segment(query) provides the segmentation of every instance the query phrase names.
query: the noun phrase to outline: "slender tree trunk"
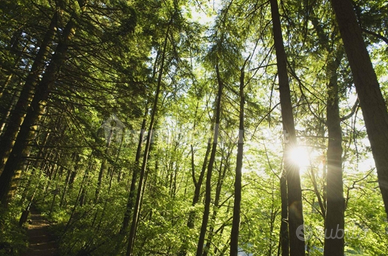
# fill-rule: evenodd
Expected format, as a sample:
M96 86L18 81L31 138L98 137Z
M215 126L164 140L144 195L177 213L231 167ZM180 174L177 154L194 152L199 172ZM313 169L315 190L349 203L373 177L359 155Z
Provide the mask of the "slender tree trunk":
M4 83L0 85L0 101L2 100L3 96L3 94L8 87L11 81L14 76L14 74L12 71L13 68L17 68L21 59L27 48L26 44L20 52L18 48L22 44L20 43L21 39L26 39L23 35L23 29L21 28L17 30L13 32L13 34L10 41L11 42L11 46L9 47L9 51L13 54L18 56L15 59L13 67L7 68L3 71L7 70L8 75L5 79ZM3 79L3 77L0 78Z
M342 132L340 122L338 89L337 76L337 70L340 63L340 59L331 59L328 64L327 72L330 80L328 85L327 112L328 141L327 160L327 186L326 190L327 196L327 209L325 223L325 233L324 256L344 256L344 208L345 204L343 194L342 165Z
M69 229L71 225L75 215L77 207L79 206L78 202L80 201L82 193L84 190L87 184L88 174L89 174L89 170L87 169L84 174L81 184L81 185L78 191L77 197L76 197L74 205L73 205L69 219L66 224L66 225L63 230L61 237L58 239L61 240L62 238L66 233ZM92 154L91 157L92 159Z
M105 155L102 160L98 177L97 186L95 194L95 203L98 203L99 199L99 195L100 193L101 187L106 170L108 166L107 163L107 159L112 138L113 132L113 128L111 128L109 132L109 133L106 144Z
M0 92L0 99L2 99L4 95L5 89L6 91L11 83L12 79L14 76L14 74L12 72L11 75L10 73L6 79L5 78L4 84L1 85ZM18 54L17 58L15 59L14 66L13 68L17 68L24 53L27 48L27 46L24 46L23 48ZM20 33L20 38L22 35L22 33ZM13 49L13 51L18 51L15 49ZM16 45L15 48L17 47Z
M270 220L269 245L268 252L268 256L272 256L273 254L274 249L273 240L274 234L273 234L276 222L277 217L279 213L279 211L277 208L275 201L275 197L277 196L276 191L275 183L275 179L273 177L272 181L272 185L271 200L272 198L271 207L271 212L270 216L271 216Z
M39 160L37 159L40 159L44 156L43 151L50 136L50 132L46 132L45 136L44 136L42 141L39 146L39 150L37 154L37 158L33 164L30 164L34 167L38 166L39 164ZM27 183L24 188L24 190L22 196L22 201L28 200L27 196L28 196L29 191L31 191L31 183L33 179L36 175L36 169L38 168L33 168L29 177Z
M194 158L194 153L193 146L191 146L192 160L192 176L195 187L195 189L192 202L192 206L194 206L199 202L200 198L200 193L207 164L209 155L211 150L212 142L211 138L209 138L205 155L201 171L197 181L195 177ZM191 210L193 211L190 211L187 223L187 227L190 229L194 229L194 223L196 215L196 210ZM188 238L186 237L184 241L181 249L178 255L181 256L185 256L187 253L187 247L188 249L187 242Z
M4 129L6 126L6 124L9 119L12 112L13 111L14 111L16 104L18 100L18 96L19 96L17 91L15 91L14 93L13 91L12 97L8 106L4 108L4 112L2 116L1 114L0 127L0 140L1 140L3 133ZM2 101L1 97L0 99L0 103ZM1 171L0 173L1 175Z
M142 195L143 188L147 165L153 134L153 129L158 109L158 104L159 96L161 89L162 80L165 61L166 52L167 48L168 38L172 21L172 18L168 25L164 40L163 50L161 58L161 63L159 72L158 76L157 85L153 107L149 126L147 139L145 147L142 165L141 167L139 180L138 185L137 195L133 212L132 220L130 230L128 245L126 255L129 256L133 254L133 250L136 233L138 220L138 216L140 212L141 195Z
M206 183L205 205L202 222L196 255L201 256L204 248L204 244L207 227L209 218L211 198L211 180L216 154L218 140L220 120L221 110L221 102L223 87L223 83L220 76L219 69L217 63L216 69L218 85L218 90L216 103L215 114L216 117L215 120L212 149L207 170Z
M8 121L8 125L6 129L3 133L1 138L0 157L0 174L2 173L7 160L11 152L15 142L16 137L18 133L25 116L26 112L31 100L31 95L33 95L34 89L39 77L42 73L45 65L45 61L49 52L50 46L52 42L56 28L58 17L58 12L55 12L52 18L48 29L44 37L38 53L36 57L20 94L17 102L10 116Z
M249 58L248 58L244 64L241 70L239 94L240 98L239 128L238 139L238 145L237 160L235 174L235 180L234 189L235 187L234 195L235 193L234 199L233 218L231 235L230 252L230 256L238 256L238 242L240 221L241 193L242 187L241 189L242 169L243 162L244 136L244 106L245 100L244 89L245 83L244 78L245 74L244 69L245 69L245 65Z
M146 123L146 119L144 118L142 122L141 130L140 133L139 138L136 155L135 158L135 163L133 168L132 177L129 194L128 198L127 205L122 225L120 232L121 234L125 232L126 231L129 224L130 218L132 214L133 206L135 202L136 188L136 182L139 170L139 165L141 154L141 148L145 130Z
M211 139L209 139L208 142L206 151L201 171L197 181L195 183L194 181L195 187L195 189L193 198L192 202L192 206L194 206L199 202L200 198L200 193L203 181L204 175L206 171L206 167L208 162L208 158L212 147ZM194 228L194 224L195 216L196 215L195 210L194 210L189 213L189 218L187 223L187 227L192 228L190 229ZM192 177L195 178L194 176Z
M388 115L385 101L382 95L376 75L363 39L361 29L358 24L352 5L352 1L348 0L331 0L332 4L340 30L341 36L344 43L345 49L353 75L354 81L363 115L366 128L377 170L379 185L382 195L385 207L386 214L388 215L388 159L387 155L388 149Z
M71 170L69 169L68 168L67 173L64 184L62 185L64 186L63 189L61 196L61 198L59 206L61 208L63 207L65 202L65 198L67 191L70 178Z
M123 128L120 140L119 148L118 148L115 161L115 165L112 171L115 173L117 169L117 183L120 183L121 179L121 175L122 169L120 166L118 169L118 163L120 156L122 153L124 147L125 147L124 145L126 130L124 129Z
M280 237L280 246L282 254L282 256L289 256L289 249L290 245L289 244L288 223L288 203L287 186L286 175L284 169L283 171L280 178L280 183L281 205L281 216Z
M290 248L290 256L305 256L305 247L303 229L302 193L301 192L299 169L297 165L293 163L290 154L291 149L296 146L296 138L289 84L288 80L286 55L283 41L277 0L270 0L273 25L273 30L276 53L279 81L279 86L281 110L284 135L286 140L285 147L285 159L284 161L288 192L288 212Z
M22 30L18 30L20 31L15 32L13 38L13 44L10 51L18 54L14 62L13 68L17 68L24 53L27 48L26 44L21 51L18 51L18 44L20 37L21 39L23 34ZM14 77L14 73L10 73L5 80L5 81L0 87L0 99L2 99L5 91L7 89L11 82L13 77Z
M75 180L75 176L78 171L80 158L78 154L77 153L73 153L73 157L72 162L74 163L74 167L72 169L68 169L67 172L65 179L64 185L60 200L59 208L62 208L65 204L66 200L65 202L66 195L68 192L68 191L72 189L74 178Z
M203 252L202 256L207 256L210 252L210 248L213 242L214 237L218 231L214 232L214 230L216 223L217 216L220 208L220 201L223 183L227 172L229 168L229 164L231 153L233 151L228 151L226 157L222 160L220 164L215 194L214 201L213 210L209 227L209 233ZM215 247L214 252L215 255L217 255L217 247ZM222 163L225 161L225 164Z
M29 137L33 134L30 129L39 119L45 107L44 103L47 99L51 88L56 81L60 66L62 66L68 47L68 42L72 35L72 31L75 23L72 18L66 26L63 33L63 40L58 45L50 63L46 70L42 79L38 85L32 101L27 111L27 113L22 124L11 153L4 167L4 169L0 177L0 200L2 204L6 206L8 203L8 194L10 190L12 181L16 171L22 161L23 155L27 154L29 150L27 146Z

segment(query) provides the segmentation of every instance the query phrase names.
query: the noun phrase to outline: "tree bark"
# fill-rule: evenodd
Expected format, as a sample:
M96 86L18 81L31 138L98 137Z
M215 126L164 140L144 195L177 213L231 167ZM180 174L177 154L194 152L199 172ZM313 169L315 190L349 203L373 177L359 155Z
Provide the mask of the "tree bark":
M314 187L314 190L317 196L321 211L325 221L325 229L324 256L344 256L344 208L345 204L343 194L342 165L342 137L341 120L339 112L339 88L337 71L344 53L342 49L334 50L329 41L317 17L313 17L312 22L318 36L319 43L329 54L329 58L326 70L328 80L327 91L327 120L326 124L328 128L327 172L326 181L326 201L323 202L321 195L318 192L317 185L314 174L312 174Z
M8 121L8 125L6 129L3 133L1 138L0 157L0 174L1 174L14 145L16 137L24 119L26 112L31 100L31 95L34 95L35 88L34 88L38 81L39 77L42 73L45 65L45 61L49 52L50 46L52 42L56 29L58 18L58 12L55 12L52 18L49 26L41 44L39 51L36 57L20 94L17 102L12 112Z
M192 206L194 206L199 202L200 198L200 194L204 176L205 173L209 155L211 150L212 142L211 138L209 138L205 155L201 171L197 181L195 177L194 158L194 152L193 147L191 144L192 162L192 176L195 188L195 189L192 202ZM187 226L189 229L193 229L196 215L196 211L194 209L189 212L188 222L187 220ZM185 237L179 253L177 254L180 256L185 256L187 253L187 249L188 237Z
M218 213L221 205L220 202L222 189L226 173L229 169L229 164L232 150L229 151L225 153L227 153L225 157L223 155L220 165L218 175L214 200L213 210L209 227L209 235L206 241L202 256L215 255L219 255L217 246L215 246L213 254L210 254L210 248L213 243L213 239L214 237L218 232L219 231L223 230L222 228L217 230L218 231L214 231L216 223Z
M215 121L213 138L212 149L207 170L206 181L205 205L202 221L199 239L198 242L196 255L201 256L204 248L204 244L207 227L209 218L211 198L211 180L216 154L218 140L220 119L221 109L221 102L223 87L223 83L220 76L219 69L217 63L216 69L218 85L217 102L216 100L215 117L216 115Z
M15 108L16 104L18 100L18 96L19 96L17 92L13 92L12 97L10 101L10 104L6 107L4 107L4 111L1 116L0 123L0 140L1 140L3 133L3 131L6 126L6 124L12 113L12 112ZM2 101L2 99L0 96L0 101ZM0 173L1 175L1 170Z
M26 44L20 51L18 48L20 39L23 38L23 31L24 30L20 29L16 31L15 31L12 37L11 42L12 40L12 45L10 51L16 55L17 54L16 58L15 58L13 66L9 69L17 68L27 48ZM6 90L9 86L15 74L11 72L7 77L2 85L0 85L0 102L3 97ZM50 29L50 24L49 26L49 31ZM45 37L43 40L44 41Z
M287 184L285 172L283 169L283 171L280 178L280 183L281 205L281 216L280 237L280 249L281 247L282 256L289 256L289 246L288 223L288 205Z
M143 189L147 165L153 134L153 129L155 122L156 116L158 109L158 104L159 96L161 89L162 80L165 61L168 40L168 36L170 31L170 27L172 22L172 18L168 25L164 40L163 50L161 58L161 63L159 72L158 76L157 85L152 111L148 132L147 139L144 152L143 160L140 172L139 182L138 183L137 196L135 202L135 206L133 212L128 244L126 255L129 256L133 254L133 250L136 233L138 220L138 216L140 212L141 197Z
M279 80L279 86L281 110L283 129L285 137L285 152L284 165L286 176L288 192L288 210L289 216L288 220L289 224L290 254L292 256L305 256L305 246L303 230L303 222L302 199L300 180L299 167L291 160L290 152L296 145L296 136L293 116L289 83L286 62L286 55L283 41L277 0L270 0L273 25L273 30Z
M111 128L109 132L109 133L106 144L105 154L103 157L98 177L97 186L95 193L95 203L98 203L99 199L99 195L100 193L101 187L103 180L103 178L108 167L107 163L107 159L112 138L113 132L113 128Z
M39 119L45 107L44 103L47 99L51 88L56 81L59 70L63 63L68 47L68 42L71 38L73 28L75 24L72 18L66 26L63 33L63 40L58 45L50 63L46 70L42 79L38 85L32 101L28 108L27 113L22 124L11 153L4 167L4 169L0 177L0 200L3 205L7 207L9 199L8 194L9 194L13 178L22 161L23 156L27 154L29 150L27 146L29 139L33 134L30 129Z
M377 170L379 185L382 195L385 207L386 214L388 215L388 159L386 155L388 151L388 115L385 101L382 95L378 81L370 58L363 39L361 29L358 24L352 5L352 1L348 0L331 0L332 6L336 15L336 19L338 23L345 49L353 75L356 89L360 103L368 136L371 146L372 152Z
M325 223L325 231L324 256L344 256L344 202L343 191L342 168L342 131L340 123L338 87L337 78L337 70L341 60L333 58L328 62L327 73L329 77L327 101L327 118L328 136L327 165L327 185L326 189L327 201L327 207Z
M204 175L206 171L206 168L208 161L209 154L212 146L211 139L209 139L206 151L202 168L197 182L195 182L195 189L193 198L192 202L192 206L194 206L199 202L200 198L200 193L203 181ZM194 228L195 210L194 210L190 212L188 221L187 223L187 227L192 228L190 229Z
M241 186L242 174L243 159L244 141L244 108L245 100L244 89L245 83L244 78L245 74L244 69L245 69L245 65L249 58L247 58L241 70L239 91L240 101L239 122L238 145L237 158L235 174L234 194L234 201L233 216L231 236L230 249L230 256L238 256L238 243L240 220L241 196L242 184Z
M124 233L125 231L128 227L134 203L135 202L136 182L139 170L139 165L141 154L142 141L143 141L146 123L146 119L144 118L142 122L141 130L140 132L136 155L135 158L135 163L133 169L131 182L130 189L128 197L127 205L120 233Z

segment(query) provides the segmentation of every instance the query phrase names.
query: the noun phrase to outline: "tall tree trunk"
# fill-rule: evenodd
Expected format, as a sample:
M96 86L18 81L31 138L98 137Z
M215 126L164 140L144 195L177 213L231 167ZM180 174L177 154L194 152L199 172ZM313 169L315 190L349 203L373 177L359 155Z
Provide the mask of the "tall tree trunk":
M268 252L268 256L272 256L274 251L273 239L274 235L274 231L276 224L277 219L279 212L279 210L278 210L275 198L277 197L276 189L275 184L275 178L272 178L272 184L271 201L271 209L270 216L271 216L270 220L269 239L269 245Z
M302 199L300 179L299 168L296 164L292 162L290 152L296 145L296 138L289 84L288 79L286 55L283 41L277 0L270 0L273 25L273 30L276 53L279 81L279 86L281 110L283 129L286 141L285 146L285 152L284 165L286 176L288 192L289 229L290 249L290 256L305 256L305 246L303 230L303 222Z
M216 223L217 217L220 207L220 202L222 189L226 173L229 169L230 165L229 164L232 151L232 150L228 152L227 153L226 157L222 159L220 165L218 175L214 200L213 210L209 227L209 234L207 239L205 245L202 256L208 256L210 252L210 248L213 242L213 239L216 234L217 233L221 230L219 228L218 231L214 231ZM217 247L215 247L214 250L214 255L217 255Z
M136 155L135 158L135 163L133 169L131 182L130 189L127 202L127 205L122 225L120 232L121 234L125 232L127 230L135 201L136 186L136 182L139 170L139 164L140 160L142 143L144 136L145 129L146 123L146 119L144 118L142 122L141 130L140 133L139 138Z
M12 73L8 75L3 85L1 86L0 91L0 100L3 99L5 91L10 87L11 82L14 75L13 73ZM25 46L21 52L19 54L15 61L14 68L16 68L19 63L19 62L22 57L24 52L27 47Z
M284 169L283 171L280 178L280 183L281 205L281 215L280 238L280 246L282 254L282 256L289 256L289 244L288 223L288 203L287 186L286 175Z
M209 155L211 150L212 142L211 138L209 138L205 155L201 171L197 181L195 177L194 158L194 152L193 147L191 144L192 164L192 176L195 188L195 189L192 202L192 206L194 206L199 202L200 198L200 194L204 176L205 173ZM196 212L197 211L193 210L189 212L189 218L188 216L187 226L190 230L194 228L194 223L196 215ZM187 242L188 238L186 237L184 241L180 251L178 255L181 256L185 256L187 253L187 247L188 249Z
M156 116L158 109L158 104L159 96L161 89L162 80L165 61L168 40L168 36L170 31L170 27L173 20L172 17L169 22L165 36L161 59L161 63L159 72L158 76L157 85L152 111L148 132L147 139L144 152L143 160L140 172L140 175L138 184L137 195L133 212L131 224L127 250L126 255L129 256L133 254L133 250L136 233L138 220L138 216L140 212L140 204L142 200L141 196L143 189L145 176L147 165L153 134L153 129L155 122Z
M108 166L107 163L107 159L112 138L113 133L113 129L111 126L107 140L106 145L105 154L103 157L98 177L97 186L95 193L95 203L98 203L99 199L99 196L103 179L104 176Z
M340 59L333 59L328 62L327 73L330 80L328 85L327 106L327 116L328 138L329 136L327 155L327 186L326 190L327 198L327 209L325 223L325 233L324 256L344 256L344 208L345 204L343 194L342 165L342 132L340 122L338 89L337 76L337 70L340 63Z
M329 141L328 140L327 161L326 192L326 207L318 191L314 172L312 175L315 193L316 193L322 214L325 220L325 229L324 256L344 256L344 208L345 204L343 194L342 165L342 138L341 121L339 111L339 91L337 71L344 53L342 49L335 51L329 42L328 37L325 33L318 18L312 18L312 22L317 33L319 42L322 47L326 49L329 54L329 59L326 70L328 80L327 91L327 122Z
M37 176L36 174L38 168L35 168L39 165L39 158L40 160L43 156L44 155L43 152L47 142L50 136L50 132L46 132L46 133L43 137L42 141L39 144L38 149L39 147L38 153L37 153L35 162L31 164L34 168L33 167L30 175L29 175L27 183L24 187L24 190L22 194L22 201L28 200L27 195L28 197L28 194L31 190L31 184L33 180L33 178Z
M196 256L202 256L203 251L206 232L209 218L211 198L211 180L216 154L218 140L219 130L221 111L221 102L223 87L223 83L221 79L218 65L217 63L216 70L218 85L218 90L216 103L215 114L215 119L212 149L207 170L206 183L205 206L202 221L199 239L198 242Z
M248 57L245 62L241 70L239 91L240 101L239 125L238 142L238 146L236 167L235 174L234 195L234 199L233 218L231 235L230 252L231 256L238 256L238 242L240 221L241 189L242 170L243 160L244 138L244 106L245 100L244 89L245 83L244 79L245 73L244 71L246 62L248 61L249 57Z
M22 124L11 153L4 167L4 169L0 177L0 200L3 205L7 206L8 202L8 195L10 191L12 180L16 171L20 166L24 155L28 155L29 148L27 147L29 139L33 134L30 129L34 124L36 124L45 108L44 102L47 100L50 90L57 78L59 70L63 63L68 47L68 43L71 38L73 28L75 24L72 18L66 26L63 33L63 40L58 45L50 63L46 70L42 79L38 85L32 101L27 111L27 113Z
M17 56L14 61L13 67L10 69L17 68L27 48L27 45L23 45L25 46L20 50L18 49L20 45L20 39L25 39L23 36L23 31L22 29L18 29L18 30L14 32L12 37L11 39L12 45L10 49L11 52L16 55L17 53ZM9 86L14 76L14 72L13 74L11 70L11 73L8 75L3 84L0 85L0 99L2 99L4 93Z
M90 175L89 174L89 170L93 170L93 163L94 161L93 152L92 152L89 157L88 162L87 160L88 164L86 171L84 172L84 176L83 180L82 187L79 200L79 206L81 206L81 207L86 204L87 200L87 190L89 186Z
M6 126L6 124L9 119L12 112L15 108L16 104L18 100L18 92L14 91L16 92L13 92L12 97L10 101L10 104L6 107L4 107L4 111L1 116L0 123L0 140L2 139L3 131ZM0 100L1 101L2 101L1 97ZM1 175L1 170L0 173Z
M194 180L195 187L194 196L193 194L192 206L194 206L199 202L200 198L200 193L203 181L204 175L206 171L206 167L208 162L208 158L212 147L211 139L209 139L208 142L206 151L201 171L197 181L195 182ZM190 229L194 228L195 212L196 214L195 210L194 210L189 213L188 223L187 221L187 227L192 228ZM195 179L194 175L195 175L193 172L193 179Z
M56 29L58 18L58 12L55 12L52 18L49 26L44 37L38 53L36 57L20 94L17 102L10 116L8 121L8 125L6 129L3 133L1 138L0 157L0 174L2 173L6 162L11 152L15 142L16 137L18 133L25 116L26 112L31 100L31 95L34 95L35 87L40 75L42 75L43 70L45 65L45 61L49 52L50 46L52 42Z
M379 184L383 199L387 216L388 216L388 159L387 155L388 149L388 114L384 98L383 98L377 78L362 36L361 28L359 26L353 8L351 0L331 0L332 4L340 30L345 49L353 75L355 85L363 114L364 120L374 159L377 171Z

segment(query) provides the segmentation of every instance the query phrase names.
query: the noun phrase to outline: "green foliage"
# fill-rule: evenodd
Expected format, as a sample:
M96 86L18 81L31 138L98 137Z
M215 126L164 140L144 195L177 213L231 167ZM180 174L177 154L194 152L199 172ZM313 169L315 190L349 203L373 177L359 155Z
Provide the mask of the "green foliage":
M139 186L136 172L141 167L147 132L143 138L139 162L135 162L143 118L148 126L159 75L161 79L161 91L151 148L146 168L134 251L134 255L176 255L184 249L191 256L196 250L204 206L205 178L200 189L199 202L193 206L193 197L203 166L208 140L212 136L216 91L219 81L225 86L222 103L219 141L212 181L210 217L205 242L210 255L228 255L232 221L234 169L236 164L239 100L238 88L243 70L245 81L245 125L242 202L239 246L244 252L256 255L277 255L280 235L281 209L279 178L282 171L283 137L269 5L267 1L165 1L147 0L121 1L104 1L68 1L5 1L0 8L0 97L1 132L7 128L7 114L13 107L30 69L52 16L56 10L61 14L46 62L50 62L67 21L74 15L76 23L65 62L57 71L57 78L51 90L44 115L32 130L36 131L29 142L30 150L13 200L8 209L0 211L0 255L20 255L27 247L26 229L17 227L21 211L31 202L54 223L53 230L58 237L61 255L125 255L130 229L122 230L132 176L137 181L135 189ZM345 245L346 255L383 255L387 250L387 224L376 176L368 159L372 158L361 114L357 106L352 78L328 1L312 1L290 2L281 2L281 11L298 142L312 153L311 164L301 170L305 224L310 227L306 244L309 255L322 255L325 232L323 213L317 197L325 201L327 133L326 118L328 63L335 58L340 62L337 75L340 92L340 113L342 118L344 187L346 204ZM354 1L358 17L364 33L384 97L388 97L386 43L387 4L383 1ZM193 228L188 226L189 216L193 216ZM164 61L161 55L166 42Z
M10 204L9 209L0 208L0 255L9 256L15 255L19 255L26 252L28 244L28 240L25 227L19 227L19 219L21 215L22 210L21 206L15 203Z

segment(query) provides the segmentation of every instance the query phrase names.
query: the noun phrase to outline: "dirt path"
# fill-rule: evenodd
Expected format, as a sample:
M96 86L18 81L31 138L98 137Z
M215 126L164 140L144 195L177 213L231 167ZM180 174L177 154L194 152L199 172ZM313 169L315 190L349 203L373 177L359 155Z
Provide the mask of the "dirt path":
M39 211L32 207L31 206L30 219L30 223L28 226L28 230L27 232L29 240L29 247L27 253L23 256L52 256L59 255L55 238L49 229L50 223L41 215Z

